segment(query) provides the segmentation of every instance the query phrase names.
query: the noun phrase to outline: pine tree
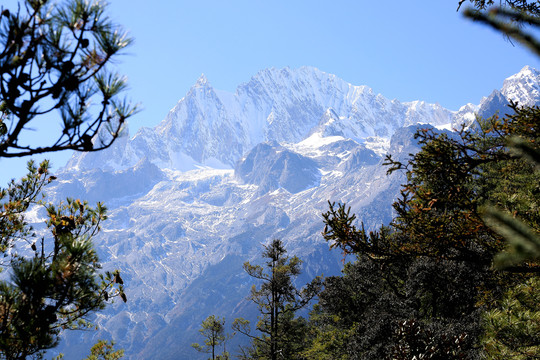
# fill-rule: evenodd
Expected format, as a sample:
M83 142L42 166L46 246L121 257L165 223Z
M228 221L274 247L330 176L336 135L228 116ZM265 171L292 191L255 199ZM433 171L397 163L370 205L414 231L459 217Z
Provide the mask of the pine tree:
M126 79L110 71L110 65L121 51L133 41L122 29L107 18L104 3L100 1L66 0L59 4L51 0L23 0L18 9L12 10L1 7L0 12L0 157L15 157L61 150L95 151L106 148L119 136L126 120L136 112L136 108L119 98L119 93L126 88ZM57 110L62 124L55 139L46 139L41 143L22 143L25 136L38 121Z
M101 266L91 240L99 230L101 222L106 219L106 209L99 202L95 209L78 200L69 199L58 206L45 202L42 196L42 188L55 178L49 174L47 161L38 167L29 161L29 174L19 183L12 181L7 191L0 189L0 222L2 229L0 236L1 252L6 260L0 269L9 271L9 276L0 282L0 359L24 359L31 356L40 356L44 350L56 346L62 330L93 328L88 319L91 314L104 308L107 301L117 296L126 301L123 289L123 281L118 271L100 273ZM24 213L33 206L45 208L47 219L46 224L49 234L37 235L25 220Z
M533 277L509 290L501 301L500 306L489 311L484 316L485 327L486 331L482 340L488 359L496 360L513 359L517 360L538 358L540 354L540 293L539 289L540 283L540 278Z
M369 298L364 290L331 295L335 288L330 282L321 295L321 306L328 316L344 317L333 308L332 302L342 303L346 298L365 299L363 305L355 307L353 311L362 313L373 306L394 321L394 335L385 340L386 349L374 354L380 339L368 337L378 326L377 320L364 316L356 324L342 325L345 332L353 326L371 330L365 333L359 332L356 341L360 345L355 352L363 354L361 358L381 358L389 353L388 344L394 342L393 353L398 358L427 355L424 349L431 348L434 352L453 353L454 358L479 356L477 348L483 326L493 336L500 334L499 330L488 327L500 324L492 318L501 312L501 295L539 271L530 246L523 249L529 260L512 266L504 272L495 271L491 266L494 258L505 246L505 241L492 226L484 221L486 206L503 209L515 219L507 223L522 222L532 236L537 236L540 217L538 210L539 196L539 168L509 150L507 144L517 136L530 147L532 152L538 151L538 127L540 108L522 108L512 103L514 114L501 119L497 116L480 122L478 127L459 132L451 137L431 130L423 130L416 134L423 148L405 164L386 159L391 171L406 169L408 180L395 204L396 216L391 226L369 234L354 226L355 217L345 205L330 205L330 209L324 216L326 227L323 235L335 247L339 247L346 253L358 255L365 266L370 263L373 269L356 277L356 287L363 289L379 281L370 280L381 270L380 280L387 284L386 288L370 286L371 290L380 289L376 296ZM499 343L505 340L483 338L486 343ZM448 339L455 339L453 348L448 348ZM482 311L487 311L488 316L480 317ZM414 347L419 353L410 353Z
M124 357L124 349L115 350L114 347L115 344L114 341L98 340L98 342L92 346L90 355L82 360L118 360ZM60 354L52 359L54 360L64 360L64 354Z
M534 306L538 292L535 286L538 271L539 195L539 168L526 160L538 158L540 110L536 107L523 107L511 102L508 116L480 120L474 127L450 135L427 128L416 133L423 149L404 164L387 157L390 171L405 170L408 180L394 206L396 216L390 227L369 234L354 225L356 218L344 204L330 204L330 210L324 214L325 229L323 234L332 246L359 257L341 278L327 278L318 309L312 320L319 338L310 349L310 359L325 358L331 348L335 357L342 356L347 359L401 359L422 358L455 359L480 357L525 359L538 357L538 309ZM477 10L466 10L466 15L498 29L511 39L521 42L540 55L540 43L526 31L526 26L540 27L538 2L516 1L502 1L500 7L481 12L494 1L470 1ZM338 339L346 344L343 353L335 350L330 339ZM493 259L499 268L505 266L502 273L492 267ZM509 252L502 252L506 241L510 242ZM383 329L382 324L390 324L390 329ZM375 316L366 316L374 308Z
M99 340L96 344L92 346L91 350L91 354L83 360L116 360L120 359L124 357L124 349L116 350L114 348L114 341Z
M14 157L61 150L96 151L108 147L120 134L126 120L136 112L136 107L118 98L119 94L126 86L125 79L110 71L110 63L132 41L122 29L107 18L104 3L99 1L67 0L59 4L48 0L23 0L15 11L1 7L0 12L0 157ZM56 346L63 330L89 328L88 318L96 311L102 310L107 301L117 296L126 301L122 279L118 271L101 273L99 260L93 247L92 238L99 230L102 221L106 219L106 208L98 203L94 210L84 201L69 199L64 203L55 205L45 202L42 189L56 177L49 175L48 161L37 166L30 160L27 175L19 182L11 181L7 189L0 189L0 252L5 259L0 268L7 271L0 284L0 359L24 359L28 357L40 357L46 349ZM22 139L35 123L58 109L62 124L56 137L39 143L23 143ZM48 235L37 235L25 220L25 211L37 207L45 208Z
M295 317L295 312L305 306L317 295L321 287L321 280L319 276L299 291L294 285L292 280L300 274L301 261L297 256L290 257L286 255L286 251L281 240L275 239L265 249L263 256L266 260L265 267L258 265L253 265L248 262L244 263L244 269L251 277L263 281L259 289L254 285L248 298L257 305L261 314L256 329L262 334L258 336L252 335L249 326L249 321L239 318L234 320L233 329L250 337L254 343L251 351L256 353L258 358L275 360L279 358L294 359L299 353L298 344L302 342L301 330L304 325L302 320Z
M211 315L202 322L199 332L204 338L204 346L194 342L191 346L197 351L212 354L211 360L220 359L227 359L229 354L225 352L220 355L216 354L217 347L224 343L233 336L225 333L225 319Z

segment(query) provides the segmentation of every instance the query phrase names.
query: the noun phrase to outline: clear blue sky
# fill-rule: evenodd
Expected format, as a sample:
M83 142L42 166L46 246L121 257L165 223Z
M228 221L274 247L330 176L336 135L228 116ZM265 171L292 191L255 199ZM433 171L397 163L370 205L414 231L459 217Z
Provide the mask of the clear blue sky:
M118 62L120 72L128 76L130 85L129 98L143 104L143 111L130 120L130 133L134 134L139 126L156 126L203 72L214 87L221 90L234 91L237 85L247 81L258 71L267 67L295 67L309 65L334 74L355 85L367 85L387 98L408 101L418 99L436 103L455 111L467 102L477 103L494 89L501 87L503 79L517 72L525 65L539 66L537 59L519 45L513 46L500 35L482 25L466 20L456 11L458 0L333 0L265 0L177 0L171 1L113 0L109 7L110 17L130 31L136 42ZM0 159L0 186L5 185L10 178L23 176L26 158L12 160ZM44 156L53 160L54 169L64 165L70 154ZM15 0L3 0L2 5L14 9Z

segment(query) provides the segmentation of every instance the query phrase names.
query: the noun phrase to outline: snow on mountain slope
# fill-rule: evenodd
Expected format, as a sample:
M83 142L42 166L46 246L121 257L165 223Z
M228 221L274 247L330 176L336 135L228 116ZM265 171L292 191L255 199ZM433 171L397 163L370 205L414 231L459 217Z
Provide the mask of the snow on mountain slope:
M481 99L480 104L476 105L468 104L459 109L458 113L455 113L451 128L455 129L459 129L462 124L468 125L473 123L478 115L481 118L487 118L494 114L504 115L513 112L508 106L511 100L521 106L532 106L540 103L540 72L529 66L525 66L517 73L504 80L503 87L499 90L495 90L488 96Z
M303 67L299 69L267 69L260 72L248 82L239 86L234 94L214 89L203 75L169 113L165 119L153 129L145 128L139 130L132 139L124 138L115 143L111 151L79 155L70 160L66 168L83 169L96 168L121 170L134 165L144 156L159 167L185 171L200 166L232 168L243 155L257 144L267 141L289 142L296 143L318 131L325 136L341 135L361 142L367 137L376 137L388 139L397 128L418 123L443 124L451 122L454 113L439 106L418 101L407 103L387 99L365 86L354 86L336 77L310 67Z
M520 72L508 78L504 81L502 90L501 91L502 95L508 99L518 103L519 105L526 106L532 106L538 104L540 101L540 72L537 70L529 66L525 66Z
M203 75L156 128L142 128L132 137L119 138L108 151L75 155L59 175L59 181L48 192L56 202L67 196L105 202L110 209L110 216L95 241L106 269L120 268L126 283L128 302L114 304L96 318L100 332L69 333L59 348L69 358L77 358L99 338L113 338L126 352L128 359L202 359L189 345L196 340L200 322L210 314L226 317L229 324L236 316L255 317L256 309L245 300L253 281L241 270L244 261L258 262L263 244L274 238L282 238L288 250L305 261L303 282L323 272L326 276L338 273L342 265L340 252L330 250L322 238L322 213L328 209L327 201L346 202L370 230L387 223L393 218L391 204L405 180L400 172L388 176L381 164L386 152L401 161L419 149L413 135L418 127L456 128L475 119L475 114L489 115L493 111L506 111L508 98L522 102L538 100L538 71L528 67L506 80L501 91L496 90L478 105L467 104L455 112L420 101L405 103L386 99L365 86L354 86L334 76L309 67L297 69L269 69L261 71L248 82L239 86L234 94L215 90ZM234 349L238 336L228 347Z

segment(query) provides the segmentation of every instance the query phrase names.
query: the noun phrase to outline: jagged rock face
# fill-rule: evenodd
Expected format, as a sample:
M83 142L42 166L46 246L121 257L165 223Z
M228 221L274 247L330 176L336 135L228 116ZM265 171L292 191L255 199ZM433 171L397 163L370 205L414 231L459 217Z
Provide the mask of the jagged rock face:
M477 112L477 115L481 118L487 118L495 114L502 116L509 113L513 112L508 106L509 102L507 98L503 94L503 93L495 89L490 96L483 99Z
M294 194L312 187L318 186L320 178L319 169L315 161L282 147L277 142L271 143L262 143L256 146L249 152L247 156L238 163L235 169L236 176L245 183L258 186L258 190L262 194L282 188L291 193Z
M122 171L112 172L98 168L83 170L72 171L69 176L60 176L61 180L54 187L54 191L48 194L50 201L58 203L68 196L85 200L92 204L99 202L105 203L109 207L116 207L121 204L125 204L134 199L145 194L149 191L158 183L166 179L165 174L157 167L146 159L148 158L143 158L133 167Z
M356 171L364 167L371 166L378 164L381 158L373 151L366 148L362 146L358 146L351 151L350 157L344 164L344 171Z
M520 72L506 79L501 90L502 95L507 99L515 102L522 106L532 106L537 105L540 101L540 72L537 70L529 66L525 66Z
M59 349L69 358L80 358L98 338L112 338L125 350L129 359L203 359L189 345L200 340L197 330L202 320L211 314L226 317L229 325L234 317L242 316L254 319L257 311L245 298L253 282L241 269L245 261L258 262L263 245L274 238L281 238L289 251L304 260L304 283L322 273L328 276L339 273L342 265L341 253L329 249L320 234L323 228L321 214L327 210L329 200L348 204L368 229L374 229L392 220L391 204L405 180L401 172L388 176L382 164L385 153L402 162L419 149L413 133L420 127L454 128L474 122L476 113L488 116L494 111L504 109L509 98L524 104L538 101L539 77L537 71L528 67L505 81L503 89L482 100L480 105L467 104L455 112L420 101L401 103L375 94L367 86L354 86L332 75L308 67L297 69L264 69L232 94L213 89L203 76L155 129L142 128L131 138L126 136L116 141L110 149L101 152L75 155L63 170L56 185L47 191L56 202L67 196L103 202L110 208L110 214L95 242L105 269L120 269L126 284L128 304L115 303L94 319L100 327L99 332L72 333L63 340ZM235 341L243 341L239 336L227 347L234 352Z
M203 76L177 104L162 122L153 129L143 128L131 139L120 139L109 153L115 156L106 156L102 153L84 154L70 161L68 168L78 167L120 170L132 166L145 156L158 167L186 171L201 165L224 168L230 168L257 144L267 141L296 143L319 131L324 136L342 136L359 142L369 136L389 138L397 128L418 123L446 124L450 122L454 113L438 105L421 102L401 103L396 100L389 100L365 86L354 86L336 77L313 68L306 67L298 69L269 69L261 71L248 82L239 86L234 94L215 90Z

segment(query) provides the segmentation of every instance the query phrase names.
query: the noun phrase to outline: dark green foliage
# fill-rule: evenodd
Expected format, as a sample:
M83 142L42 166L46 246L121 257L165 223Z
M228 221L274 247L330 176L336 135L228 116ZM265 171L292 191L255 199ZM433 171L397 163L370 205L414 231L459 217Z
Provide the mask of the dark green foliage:
M136 110L117 96L126 87L124 79L109 71L108 64L132 41L121 29L106 18L103 2L95 1L69 0L59 4L46 0L27 0L21 2L16 10L0 8L0 157L11 157L63 150L95 151L108 147L119 135L124 123ZM7 272L0 283L0 359L24 359L28 357L40 357L45 350L55 346L62 331L68 329L85 329L92 326L86 321L93 312L103 309L107 300L117 296L126 301L123 289L123 281L118 272L99 274L101 267L91 239L99 230L101 222L106 219L106 208L100 204L94 209L85 202L70 199L56 206L42 200L43 186L56 179L48 174L48 162L43 162L38 168L30 161L27 176L19 182L12 181L6 189L0 189L0 250L5 260L0 266ZM50 142L25 144L21 141L35 123L56 109L63 121L58 136ZM44 208L49 235L37 236L25 220L25 212L32 208ZM117 358L122 354L110 351L108 344L102 343L103 354Z
M318 306L312 316L312 331L315 339L305 353L311 359L341 358L346 359L410 359L416 357L439 359L473 359L482 356L483 347L480 342L500 343L498 331L492 328L487 332L496 338L490 340L482 335L486 327L481 314L500 309L502 294L528 277L517 273L535 273L538 265L530 261L508 269L513 272L499 273L491 267L494 256L504 248L504 239L484 222L486 205L496 206L524 222L530 236L538 233L539 219L539 169L521 156L508 149L507 143L518 137L525 154L535 154L538 150L538 125L540 114L539 108L521 108L511 103L514 115L501 119L497 116L480 122L476 128L449 135L427 130L416 133L423 149L404 164L389 158L390 171L406 170L408 181L394 206L396 216L390 228L384 227L378 232L367 232L354 226L355 217L345 205L330 204L329 212L323 214L325 225L324 236L334 247L338 247L346 254L356 254L356 263L347 265L343 277L327 278ZM340 351L336 344L344 344Z
M508 271L538 272L540 268L538 262L540 258L540 222L539 201L540 185L538 181L540 170L540 159L538 143L538 121L540 111L535 107L522 110L517 114L529 121L530 129L534 131L527 136L526 132L510 138L507 142L510 151L518 160L519 167L496 169L503 173L513 172L514 176L510 177L510 181L500 181L503 187L495 207L489 205L484 212L484 218L490 226L507 240L509 249L496 255L493 262L496 268ZM507 290L498 306L491 309L483 315L485 332L482 342L488 359L527 359L540 357L540 293L538 289L540 279L536 275Z
M27 0L21 2L16 10L0 8L0 157L13 157L69 149L83 151L94 151L106 148L118 137L125 121L137 110L118 98L118 94L126 87L124 79L111 72L108 66L121 50L131 43L131 39L105 16L104 3L97 1L68 0L59 4L46 0ZM84 329L92 326L86 321L93 312L102 309L107 301L116 296L126 301L122 280L118 272L99 274L101 266L91 240L106 217L106 208L100 204L94 209L85 202L70 199L56 206L42 201L43 186L56 179L48 174L48 163L44 162L38 168L30 161L27 176L19 182L12 181L6 189L0 189L0 250L5 260L0 266L8 272L0 283L0 359L23 359L31 356L39 357L44 350L55 346L62 329ZM21 141L37 122L55 110L59 111L63 123L55 140L26 144ZM37 236L25 220L25 211L40 207L45 209L49 234Z
M251 295L247 298L257 304L261 314L256 329L261 335L253 335L250 330L249 321L239 318L234 321L233 326L234 330L248 336L252 339L252 347L244 349L244 358L270 359L275 360L279 358L297 359L304 345L304 340L306 324L304 320L295 316L296 311L307 305L320 291L322 279L318 277L301 289L297 289L293 283L294 278L300 274L301 261L297 256L290 257L286 255L286 251L281 240L275 239L270 245L266 246L262 257L266 259L265 266L251 265L248 261L244 265L245 270L251 277L263 281L259 289L254 285L251 290Z
M478 335L480 331L479 312L471 305L470 298L476 296L475 279L470 277L471 271L465 264L446 261L435 263L423 258L418 259L381 263L362 255L354 262L346 265L343 276L326 278L317 308L311 315L312 330L315 339L306 353L308 359L342 358L347 359L385 359L405 348L408 340L428 344L430 348L439 349L433 354L441 354L449 339L462 339L463 352L469 358L474 358L475 354L470 334ZM404 325L413 321L422 331L418 338L407 337Z
M326 279L319 303L311 314L310 329L313 340L304 354L308 359L470 359L486 357L492 359L526 359L539 358L538 305L538 271L540 215L539 148L540 109L510 103L510 114L500 119L497 115L456 133L440 134L429 128L415 134L423 148L405 164L387 157L388 171L405 170L408 180L394 206L396 216L390 227L369 233L355 226L355 217L345 205L331 203L328 213L323 214L325 225L323 235L333 248L338 247L346 254L354 254L358 259L345 267L343 276ZM502 1L499 8L484 12L468 10L466 15L485 22L529 47L540 55L540 46L536 39L525 32L524 26L540 26L538 2L516 1ZM476 10L483 10L495 1L471 1ZM498 266L505 266L506 272L499 272L492 268L494 257ZM506 239L510 242L510 250L502 254Z
M532 230L540 228L538 213L539 205L533 195L540 193L540 185L535 176L540 168L540 154L538 148L518 136L509 139L510 150L517 156L531 163L530 174L526 179L521 178L512 182L513 186L523 190L519 192L512 192L505 199L504 203L499 202L498 206L509 210L509 203L514 209L517 203L520 210L520 216L525 222L516 218L509 213L489 206L484 213L484 219L500 234L509 242L509 251L498 253L493 264L498 268L507 269L518 266L528 261L538 261L540 257L540 238L537 231ZM513 214L517 214L516 209Z
M483 223L478 206L482 200L482 190L489 191L492 179L481 178L483 164L506 160L510 157L504 152L504 140L490 135L493 119L487 121L475 132L462 130L452 137L442 134L437 134L432 130L421 131L416 135L423 147L406 165L395 161L389 156L386 164L391 166L389 172L401 169L407 170L408 181L401 192L401 196L394 205L396 216L392 225L400 234L398 239L399 251L406 254L461 260L489 266L493 255L500 249L501 243Z
M415 320L411 319L400 322L396 333L398 342L393 349L392 356L392 360L406 360L418 358L423 359L443 360L450 359L467 359L468 357L463 348L467 337L465 334L455 335L442 334L438 339L434 337L434 332Z
M504 139L505 149L512 158L506 161L500 161L483 168L483 179L494 179L484 181L482 193L487 200L487 205L483 209L482 216L489 226L508 241L510 246L510 252L498 254L495 259L495 266L514 272L538 272L539 268L535 261L539 256L538 247L540 243L538 237L540 226L540 169L534 159L539 150L540 135L537 130L540 122L540 110L537 106L528 108L515 108L515 114L495 125L495 132Z
M540 159L539 136L540 110L536 107L525 107L518 110L516 114L496 126L495 130L503 139L514 160L495 164L486 170L483 177L493 176L500 181L484 187L491 196L487 197L490 203L485 208L483 218L494 230L508 241L508 249L496 255L494 263L496 268L512 272L537 273L540 268L538 261L540 257L540 213L539 209L540 185ZM503 299L499 303L484 314L484 334L482 340L487 359L540 359L540 317L538 279L538 275L530 278L516 279L517 285L507 287ZM537 31L540 23L538 2L519 1L521 8L507 9L494 9L487 13L467 11L466 16L485 23L509 37L521 43L540 56L540 42L531 32L525 30L525 26L531 27L533 31Z
M491 310L484 315L484 319L486 331L484 335L484 344L488 359L532 359L540 357L540 291L538 290L540 285L540 278L536 277L529 279L525 282L509 290L505 295L499 308Z
M2 7L0 17L0 157L13 157L69 149L83 151L94 151L106 148L118 137L125 122L137 109L118 98L118 94L126 88L125 79L110 71L110 64L121 51L132 42L123 30L108 19L105 13L104 3L98 1L66 0L59 4L48 0L25 0L20 3L18 9L9 10ZM26 144L20 142L33 124L54 110L58 110L63 123L56 138L49 142ZM99 133L99 139L93 139Z
M495 258L494 264L497 268L506 269L511 269L527 261L538 261L540 258L540 238L537 233L526 225L521 221L516 219L510 215L492 208L488 208L485 213L485 219L491 224L493 228L508 240L511 251L501 252Z
M5 260L1 268L9 271L9 280L0 281L0 359L25 359L57 345L60 332L67 329L84 329L93 327L87 320L92 313L103 308L108 300L118 296L126 301L121 278L118 272L98 274L101 267L91 239L99 230L100 224L106 217L106 209L100 204L94 209L84 202L68 199L66 203L55 206L40 199L42 187L55 178L48 174L48 162L43 162L38 169L30 162L28 175L19 183L12 181L8 189L0 191L0 221L3 225L0 242ZM24 220L24 212L33 206L46 208L49 235L37 236Z
M319 330L318 339L306 353L313 359L324 358L321 353L327 358L360 359L382 359L390 350L391 340L394 336L392 324L395 320L401 318L406 306L400 293L396 293L391 289L395 284L395 279L388 280L378 264L364 256L360 256L354 264L346 264L343 277L332 277L325 279L323 292L319 295L319 304L311 318L316 323ZM335 346L339 343L344 343L342 348Z

